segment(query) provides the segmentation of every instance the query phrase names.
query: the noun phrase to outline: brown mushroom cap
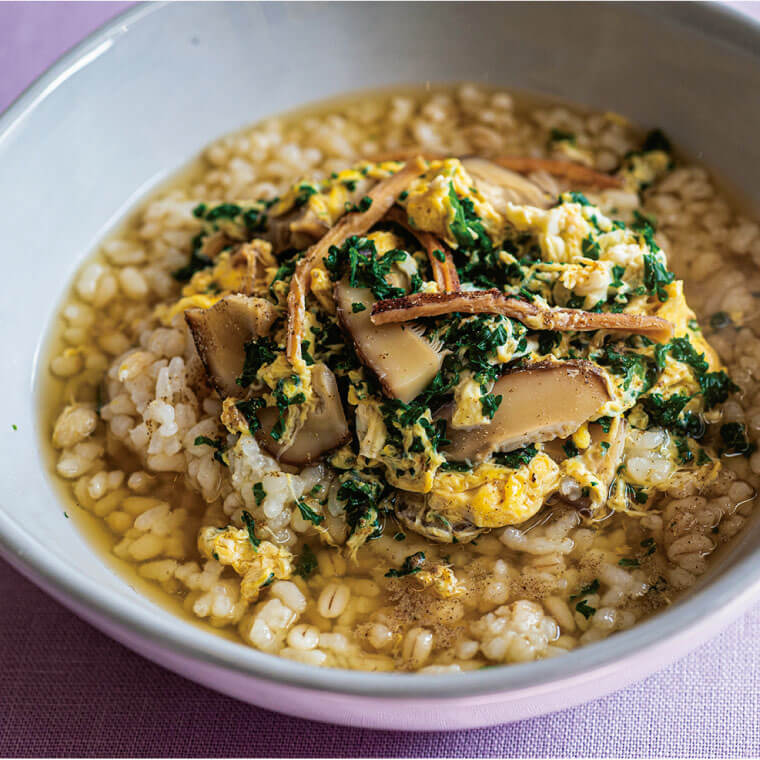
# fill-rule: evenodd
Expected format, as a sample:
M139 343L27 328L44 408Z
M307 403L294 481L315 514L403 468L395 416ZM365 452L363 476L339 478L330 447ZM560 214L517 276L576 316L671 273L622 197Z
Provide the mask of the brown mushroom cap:
M555 362L541 362L513 370L499 378L493 388L493 395L502 395L502 400L490 424L461 429L448 428L447 436L450 442L444 450L449 460L479 462L495 451L506 452L528 445L570 435L597 413L601 406L611 398L604 375L594 364L582 360ZM452 408L448 407L437 416L450 419Z
M335 297L338 319L342 327L353 343L358 356L362 363L374 372L387 394L406 403L410 402L429 385L440 369L443 357L430 343L409 325L392 324L377 326L372 323L370 315L375 298L369 289L352 287L344 280L335 286ZM365 308L357 312L353 311L353 304L362 304Z
M237 294L223 297L209 309L193 308L185 311L185 318L193 337L197 351L205 368L209 381L221 397L242 396L243 390L236 380L241 375L245 359L245 344L253 338L267 335L277 316L277 311L273 305L264 299Z
M474 181L477 188L498 212L502 213L508 203L533 206L545 209L549 208L553 202L553 198L536 184L517 173L484 158L471 156L461 158L462 165Z
M278 419L278 411L272 407L261 410L257 415L262 427L257 433L257 438L260 444L279 461L286 464L301 466L310 464L316 461L325 453L347 442L351 438L340 397L335 376L325 364L317 363L312 367L312 383L314 391L319 400L318 406L308 417L302 428L296 434L290 446L284 447L272 438L270 434Z

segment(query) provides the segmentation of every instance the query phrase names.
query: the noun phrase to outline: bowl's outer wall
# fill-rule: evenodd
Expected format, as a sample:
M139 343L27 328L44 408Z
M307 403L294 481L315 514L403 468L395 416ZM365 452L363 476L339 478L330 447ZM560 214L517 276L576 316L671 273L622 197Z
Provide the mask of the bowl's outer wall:
M711 7L612 4L197 4L140 8L89 41L40 81L0 122L0 202L5 275L0 286L0 343L3 347L0 454L6 464L0 495L0 540L5 553L69 603L100 610L87 615L114 634L160 661L161 642L170 640L173 658L206 659L204 682L248 699L245 687L214 683L213 672L238 661L242 679L260 676L258 701L266 705L266 678L338 692L394 697L399 694L399 677L318 671L267 657L184 624L136 594L91 551L62 510L36 451L39 445L35 366L47 330L75 268L133 201L200 150L210 139L282 110L347 91L398 84L471 80L540 91L624 114L646 126L660 126L757 202L760 198L760 144L755 136L760 114L760 36L754 26ZM757 594L760 560L750 553L759 533L755 524L702 594L634 630L553 661L460 677L418 677L403 682L408 699L445 693L453 698L423 716L425 728L477 725L547 711L579 699L560 697L581 673L617 671L620 682L600 677L581 695L586 698L628 682L619 665L623 658L719 612L737 611ZM382 714L388 728L393 714L408 727L421 727L390 701ZM366 724L365 709L347 702L341 721ZM463 718L454 698L487 693L481 700ZM648 671L640 662L625 674ZM686 649L670 646L671 659ZM542 699L527 698L528 686ZM270 704L287 711L286 700ZM646 662L665 662L663 654Z

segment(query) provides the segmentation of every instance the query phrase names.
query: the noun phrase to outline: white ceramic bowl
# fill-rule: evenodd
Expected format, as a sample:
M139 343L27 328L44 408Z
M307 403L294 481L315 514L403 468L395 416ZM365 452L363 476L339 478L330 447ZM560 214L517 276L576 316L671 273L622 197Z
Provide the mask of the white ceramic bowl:
M282 110L346 91L400 83L473 80L535 90L623 113L647 126L661 126L682 146L721 172L748 197L760 201L760 29L750 21L716 6L597 4L179 4L136 8L98 32L54 66L0 118L0 202L3 267L0 330L2 348L0 550L13 565L92 624L148 658L212 688L265 707L323 721L390 729L444 729L480 726L538 715L611 692L683 655L738 615L760 596L760 525L753 523L694 594L634 629L552 660L455 675L372 674L314 668L264 654L186 623L139 595L101 561L62 512L40 451L39 385L46 368L37 362L65 285L85 256L132 204L215 137Z

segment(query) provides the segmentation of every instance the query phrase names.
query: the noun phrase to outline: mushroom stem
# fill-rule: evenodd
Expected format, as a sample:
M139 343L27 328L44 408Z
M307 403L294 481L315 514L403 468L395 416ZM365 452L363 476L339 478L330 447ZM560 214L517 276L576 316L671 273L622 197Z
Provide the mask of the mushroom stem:
M352 235L363 235L382 218L396 201L398 196L425 167L422 158L417 157L406 164L402 169L379 183L369 191L368 196L372 201L367 211L348 213L317 242L308 249L304 257L299 261L290 284L290 289L288 294L287 357L292 364L300 363L305 309L305 300L309 277L312 270L322 263L332 245L339 245Z
M460 286L458 274L451 252L443 242L431 233L412 228L404 211L394 206L384 218L399 225L416 237L427 253L435 281L441 291L447 293L459 292ZM444 256L443 263L436 255L436 251L440 251Z
M544 171L551 175L579 184L603 189L622 188L622 181L620 177L615 176L594 170L579 163L561 160L514 156L505 156L492 159L493 162L503 167L522 174L526 174L536 171Z
M597 171L581 164L575 162L556 159L548 159L519 156L489 157L491 162L521 174L527 174L537 171L544 171L549 174L581 185L603 189L621 188L623 183L620 177ZM397 161L407 160L411 156L423 156L427 161L440 160L451 156L446 154L425 152L416 147L412 147L373 155L369 160L374 162Z
M466 291L445 294L417 293L395 299L386 299L373 304L371 318L373 324L378 325L411 321L424 317L431 317L454 313L478 314L482 313L499 314L515 319L536 330L575 331L606 330L644 335L658 342L666 342L672 336L673 324L657 316L620 313L596 313L578 309L542 308L534 303L507 296L496 289L482 291Z

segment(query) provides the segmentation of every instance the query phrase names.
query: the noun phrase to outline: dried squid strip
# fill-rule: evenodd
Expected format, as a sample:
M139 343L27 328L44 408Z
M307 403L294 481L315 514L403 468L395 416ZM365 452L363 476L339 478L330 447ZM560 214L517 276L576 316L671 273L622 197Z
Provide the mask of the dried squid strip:
M399 208L393 207L384 218L400 225L416 238L426 251L429 259L435 281L440 291L446 293L452 293L460 290L460 284L457 270L453 260L452 253L444 243L431 233L415 229L409 224L406 213ZM444 262L435 253L440 251L444 256Z
M533 303L508 296L495 289L481 291L466 291L445 294L417 293L395 299L386 299L375 303L372 309L371 320L376 325L411 321L425 317L431 317L454 313L478 314L482 313L499 314L515 319L536 330L576 331L606 330L644 335L658 342L664 342L670 339L674 326L668 321L655 316L620 313L597 313L577 309L543 308Z
M332 246L341 244L351 235L363 235L375 224L382 219L395 202L398 196L425 168L423 160L418 157L409 161L401 170L380 182L367 193L372 202L367 211L347 213L317 242L307 249L305 256L299 261L290 284L288 299L287 357L292 364L301 363L301 344L303 333L306 294L311 271L323 262Z
M623 184L622 178L595 170L576 162L557 159L550 159L521 156L498 156L487 159L494 163L521 174L527 174L538 171L544 171L549 174L584 186L595 187L602 189L620 188ZM406 148L373 155L369 160L376 162L405 160L410 156L422 155L427 161L442 160L452 156L442 153L426 153L417 148Z

